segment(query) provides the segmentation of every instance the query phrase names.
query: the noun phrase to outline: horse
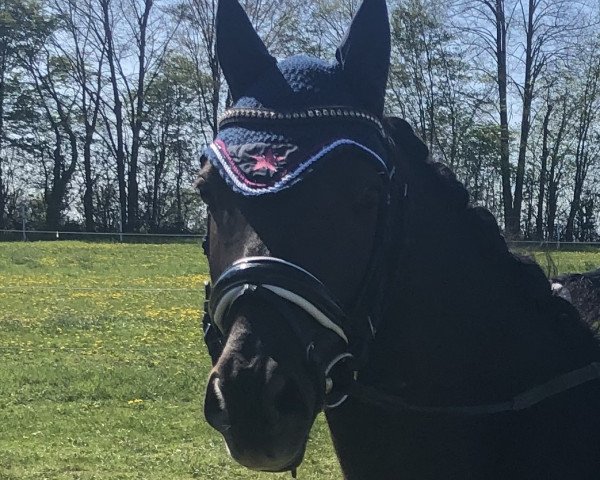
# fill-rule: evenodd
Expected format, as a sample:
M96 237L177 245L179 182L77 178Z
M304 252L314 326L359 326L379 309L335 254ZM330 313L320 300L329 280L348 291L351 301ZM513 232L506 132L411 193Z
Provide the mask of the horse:
M469 194L449 169L430 160L428 149L404 120L384 115L384 100L390 61L390 30L385 0L363 0L332 63L302 55L277 61L268 51L237 0L220 0L217 15L217 52L233 103L221 118L218 135L204 153L196 187L209 209L208 232L204 245L210 270L203 323L206 344L213 363L206 387L204 414L209 424L222 434L232 459L253 470L294 473L302 461L315 416L324 411L345 479L596 479L600 471L600 344L569 302L553 293L539 265L510 253L494 217L487 210L469 205Z
M583 319L596 333L600 333L600 269L595 270L582 273L569 273L551 278L551 287L554 294L565 299L575 306Z

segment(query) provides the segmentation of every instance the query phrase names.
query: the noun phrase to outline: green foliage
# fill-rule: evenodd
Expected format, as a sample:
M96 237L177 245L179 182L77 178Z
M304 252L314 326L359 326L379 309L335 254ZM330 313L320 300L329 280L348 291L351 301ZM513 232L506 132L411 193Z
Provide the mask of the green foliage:
M41 8L40 3L36 1L18 0L2 0L0 3L0 55L7 58L22 52L35 39L39 39L44 37L48 30L49 24L42 21Z
M152 186L141 195L148 207L149 226L152 231L167 230L181 231L194 224L195 218L204 220L198 195L189 187L190 173L196 173L197 165L196 155L203 132L195 122L199 115L197 100L195 95L196 69L192 62L187 57L171 52L165 59L159 73L146 93L146 120L144 126L145 136L144 143L149 154L144 158L144 164L151 173L153 180ZM176 205L178 199L191 211L189 216Z

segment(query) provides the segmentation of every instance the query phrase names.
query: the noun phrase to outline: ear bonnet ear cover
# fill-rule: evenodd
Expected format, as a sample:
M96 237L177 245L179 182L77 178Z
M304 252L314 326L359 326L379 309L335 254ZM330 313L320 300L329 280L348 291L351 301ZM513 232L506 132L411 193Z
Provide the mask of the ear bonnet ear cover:
M300 181L316 162L344 144L356 147L369 155L381 171L388 171L383 130L381 122L390 58L390 38L388 14L385 0L364 0L356 14L345 38L337 51L335 63L306 56L294 56L278 62L270 55L237 0L220 0L217 15L217 53L234 102L221 121L218 135L205 153L234 191L246 195L257 195L277 192Z

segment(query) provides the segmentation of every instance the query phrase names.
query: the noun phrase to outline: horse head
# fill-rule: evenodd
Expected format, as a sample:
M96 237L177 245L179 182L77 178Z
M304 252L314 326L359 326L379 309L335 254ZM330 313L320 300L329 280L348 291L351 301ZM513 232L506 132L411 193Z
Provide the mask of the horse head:
M305 56L296 56L277 62L268 52L236 0L220 0L217 17L217 53L234 102L221 119L219 133L205 153L197 186L210 211L207 252L212 282L206 305L205 336L214 363L206 390L205 415L209 423L223 434L232 457L249 468L268 471L293 470L302 460L310 428L320 410L336 407L346 399L345 386L354 374L354 367L376 325L379 288L387 268L385 255L392 225L390 219L397 194L396 171L382 117L390 54L389 25L385 0L364 0L332 63Z

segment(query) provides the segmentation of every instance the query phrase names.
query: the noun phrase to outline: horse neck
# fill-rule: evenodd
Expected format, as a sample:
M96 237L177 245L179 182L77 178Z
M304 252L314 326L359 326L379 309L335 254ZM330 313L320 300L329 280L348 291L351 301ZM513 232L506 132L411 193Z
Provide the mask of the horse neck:
M600 358L598 346L588 329L584 328L572 308L560 299L551 296L549 285L538 266L521 262L507 251L499 234L490 238L476 210L454 207L416 188L410 198L405 220L406 234L398 269L396 289L386 311L382 328L373 347L366 381L375 384L385 384L388 389L416 402L456 404L497 401L508 398L567 371L578 368Z

